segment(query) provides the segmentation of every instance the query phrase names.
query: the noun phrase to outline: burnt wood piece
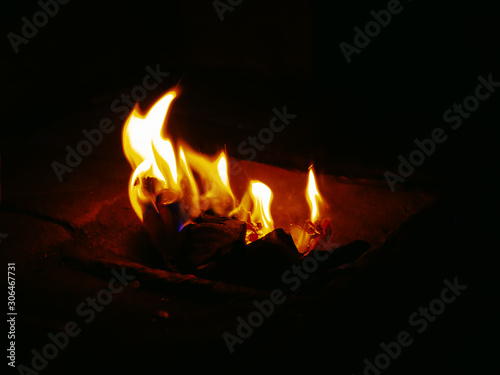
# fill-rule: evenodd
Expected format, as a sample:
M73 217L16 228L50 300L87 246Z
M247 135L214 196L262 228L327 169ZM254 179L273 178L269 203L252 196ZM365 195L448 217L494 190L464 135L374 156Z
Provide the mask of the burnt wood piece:
M264 271L269 271L273 272L282 269L284 270L293 264L298 262L300 258L300 254L295 245L291 236L282 229L280 228L272 231L262 238L248 245L246 253L250 260L260 269Z
M219 280L252 287L268 290L280 286L282 282L282 274L293 265L300 261L300 255L296 248L292 238L281 229L276 229L262 238L247 245L241 242L235 243L234 246L221 249L221 256L198 270L197 275L213 280Z
M236 243L243 244L244 242L246 230L246 223L233 218L221 217L217 215L204 214L194 222L187 225L181 230L180 235L183 240L178 253L174 261L176 267L185 272L193 272L200 266L209 262L218 256L223 251L229 251Z
M171 264L172 260L179 251L181 237L177 229L173 223L173 215L171 211L176 208L164 207L161 208L161 213L157 211L155 207L149 207L144 213L143 222L146 229L149 234L153 244L163 257L164 262L167 266Z
M143 213L143 222L145 227L149 234L153 244L161 254L166 265L171 264L172 260L178 252L182 239L179 230L185 222L185 214L179 202L179 196L176 192L166 189L161 190L161 184L157 179L149 177L143 180L147 196L148 194L152 202L147 204Z

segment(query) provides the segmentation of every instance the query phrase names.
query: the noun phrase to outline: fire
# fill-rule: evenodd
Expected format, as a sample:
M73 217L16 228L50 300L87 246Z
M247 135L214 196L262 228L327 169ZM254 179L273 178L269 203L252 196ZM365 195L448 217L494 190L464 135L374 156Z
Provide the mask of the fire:
M182 170L185 176L188 181L188 186L186 186L186 190L187 190L186 194L190 194L192 198L193 206L195 207L199 207L199 190L192 172L187 162L186 157L184 151L181 146L179 151L181 162Z
M145 116L139 113L136 106L132 111L125 124L122 135L122 142L125 155L131 166L135 169L129 181L129 196L132 206L138 216L142 221L145 208L156 204L153 198L157 186L146 187L146 178L151 177L160 182L162 186L177 191L177 169L172 159L173 149L170 140L161 138L161 131L169 106L176 95L175 92L169 92L158 101ZM161 157L163 152L166 157Z
M274 222L271 213L271 205L273 198L273 194L270 188L262 182L255 180L251 180L247 191L243 196L241 203L238 207L229 214L229 216L235 216L247 223L246 243L250 243L266 235L274 229Z
M250 185L251 187L251 194L253 201L253 205L254 207L251 215L251 219L253 223L257 223L261 225L261 235L264 235L272 231L274 228L273 220L271 214L271 204L273 197L271 189L263 183L258 181L251 181Z
M221 152L216 158L212 160L205 155L199 154L195 152L186 145L182 148L185 149L185 169L192 172L187 175L190 185L196 185L196 181L193 177L193 171L199 178L201 186L200 190L203 192L199 197L199 209L204 210L211 209L219 215L226 215L234 208L235 202L234 196L230 187L225 153Z
M274 223L271 212L273 193L267 185L257 180L251 180L240 204L232 192L228 170L228 158L224 151L213 157L196 152L182 141L174 142L168 134L166 121L169 109L177 95L176 91L170 91L158 100L145 115L140 113L137 104L125 122L122 134L123 151L133 170L129 182L129 198L133 208L139 218L144 221L144 216L147 211L152 209L160 214L161 208L175 203L176 215L182 221L175 229L180 230L191 219L198 217L202 212L210 209L222 216L235 216L247 223L247 242L251 242L269 233L274 230ZM310 220L305 220L311 228L318 228L321 217L321 207L324 201L318 190L312 165L308 174L308 182L305 196L310 209ZM309 248L311 231L303 226L299 235L295 227L291 234L300 252Z
M151 207L156 208L156 198L160 192L170 191L173 196L177 196L185 212L191 217L197 216L201 211L211 208L218 214L226 214L234 208L235 200L229 184L226 155L223 151L213 160L206 156L197 153L186 145L175 148L171 138L161 136L169 108L176 95L175 91L171 91L158 100L145 116L139 113L136 105L125 124L122 135L123 149L128 161L134 170L129 183L129 196L132 206L138 217L143 220L144 211Z
M227 172L227 163L224 154L221 154L221 155L217 164L217 168L219 176L224 185L230 192L229 182L229 178Z
M305 197L310 210L310 218L303 224L292 224L290 232L296 246L300 253L304 254L314 248L317 243L317 238L325 233L325 228L322 226L329 226L330 219L321 219L321 213L320 211L324 205L322 196L319 192L313 167L311 166L308 173L308 182L305 191Z
M319 207L323 200L318 190L315 177L312 165L309 169L307 191L306 197L310 210L310 219L312 223L316 222L319 218Z

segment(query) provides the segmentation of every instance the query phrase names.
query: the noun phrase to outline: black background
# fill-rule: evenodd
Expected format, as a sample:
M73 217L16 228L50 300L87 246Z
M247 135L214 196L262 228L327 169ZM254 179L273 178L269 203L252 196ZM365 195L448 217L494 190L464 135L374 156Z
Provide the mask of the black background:
M222 23L210 1L130 2L109 1L105 3L91 2L62 4L58 13L16 55L5 37L2 52L3 123L2 141L9 135L34 136L68 114L74 114L89 107L109 103L129 86L140 83L146 66L159 64L163 70L171 72L168 82L158 90L158 95L148 95L145 105L179 82L183 92L182 97L194 110L205 111L212 117L230 116L232 124L242 127L248 133L263 126L250 120L255 113L269 113L271 108L284 105L308 119L304 127L284 134L283 145L291 145L311 160L316 155L327 156L322 168L347 174L357 172L338 166L347 161L356 161L363 172L380 177L380 171L397 166L397 154L407 155L413 148L413 139L427 137L432 129L443 124L442 115L454 102L459 103L475 89L478 76L493 73L498 62L498 28L493 7L467 3L433 4L420 1L402 3L403 9L359 55L352 55L352 64L347 63L339 47L341 41L353 44L354 26L362 27L373 18L368 12L387 8L387 2L332 3L317 1L270 2L245 0L231 12L226 12ZM480 169L479 178L488 172L480 166L492 158L494 120L494 98L482 103L480 109L419 171L429 171L443 183L473 169ZM30 18L40 7L34 2L3 5L2 16L3 31L20 34L22 16ZM222 132L213 137L220 147L229 144L230 153L239 156L230 144L247 138L245 133L229 138Z

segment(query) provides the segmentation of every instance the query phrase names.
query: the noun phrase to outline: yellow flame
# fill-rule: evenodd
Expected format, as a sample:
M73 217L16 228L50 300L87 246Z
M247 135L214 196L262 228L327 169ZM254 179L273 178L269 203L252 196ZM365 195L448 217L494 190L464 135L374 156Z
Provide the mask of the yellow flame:
M169 190L176 193L183 209L191 216L198 215L201 209L207 209L212 208L217 214L226 214L234 208L235 200L230 186L227 168L227 157L223 151L215 159L195 152L185 144L176 149L168 135L164 138L161 134L168 134L163 127L170 105L177 95L174 90L166 94L157 101L145 115L141 114L136 105L125 123L122 135L123 150L134 171L129 182L129 196L134 210L141 220L146 209L151 206L156 207L156 197L160 191Z
M154 195L155 186L146 188L144 180L149 177L156 179L166 188L178 190L177 181L177 170L173 148L169 139L163 139L161 135L162 129L170 105L177 94L173 91L166 94L156 102L150 110L144 115L139 112L136 105L125 122L122 134L122 143L125 156L134 170L129 183L129 197L133 208L139 218L143 220L143 212L149 204L155 206Z
M312 165L309 170L308 178L308 182L306 194L307 201L309 205L311 215L310 218L313 223L319 219L319 206L322 202L322 198L318 190L313 169Z
M227 187L229 191L230 190L229 185L229 180L227 170L227 164L226 159L224 153L221 153L218 164L217 165L217 169L222 182Z
M190 169L195 172L200 177L203 193L200 197L200 207L205 210L211 208L218 214L226 214L234 208L235 200L229 182L225 152L221 152L218 157L213 160L204 155L194 152L185 145L185 158Z
M199 211L199 190L197 184L190 167L188 165L184 151L182 147L179 148L179 153L182 164L181 163L181 168L183 175L187 180L187 185L183 185L184 190L184 194L190 195L190 201L191 205L190 209L193 216L197 216L200 212Z
M170 105L172 101L176 96L176 92L169 92L160 99L154 105L146 115L142 115L135 106L126 121L124 127L122 134L122 142L125 156L134 169L145 160L153 157L152 139L157 135L161 137L161 130Z
M251 217L252 222L257 224L261 223L262 227L261 231L263 236L264 235L270 232L274 229L274 223L271 214L271 204L273 197L271 189L266 185L260 181L252 180L250 184L250 191L254 205Z
M164 177L163 181L167 182L168 187L175 190L178 186L178 178L176 160L175 154L170 140L166 139L162 139L161 136L154 136L152 140L153 152L155 161L154 165L156 165Z
M198 188L194 177L188 164L182 147L180 147L180 156L182 163L183 171L186 176L187 177L190 188L195 195L198 196Z

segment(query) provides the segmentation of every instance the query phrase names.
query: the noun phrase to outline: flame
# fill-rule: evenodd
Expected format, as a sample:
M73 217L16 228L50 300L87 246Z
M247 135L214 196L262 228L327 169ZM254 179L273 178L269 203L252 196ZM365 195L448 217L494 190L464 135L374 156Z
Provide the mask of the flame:
M325 226L329 225L331 219L322 219L320 209L324 206L324 201L318 189L313 167L311 164L308 174L308 181L305 193L306 199L310 209L310 218L306 220L304 225L291 224L290 233L298 250L301 254L305 254L316 246L318 241L317 237L325 234Z
M212 160L205 155L199 154L190 149L188 146L184 146L185 150L185 157L187 169L193 171L198 175L201 182L203 194L199 197L200 209L204 210L211 209L218 214L223 215L227 215L234 207L235 203L235 199L229 184L229 179L227 169L226 156L224 152L221 152L218 157Z
M199 190L192 172L187 162L186 157L184 151L181 146L179 151L180 157L182 163L181 165L184 175L188 182L188 186L186 186L186 194L191 194L191 198L193 203L194 211L193 209L193 214L195 214L194 210L197 210L199 207Z
M246 242L249 243L254 241L266 235L274 229L274 222L271 213L271 205L273 198L273 194L270 188L262 182L255 180L251 180L249 184L248 189L243 196L241 203L228 215L232 217L234 216L247 223Z
M202 211L210 209L222 216L236 216L247 223L247 242L251 242L271 232L275 228L271 212L273 193L267 185L257 180L252 179L239 205L230 186L228 170L228 158L223 150L216 156L207 156L195 151L185 143L172 141L167 132L166 120L170 106L178 94L174 91L169 91L154 104L145 115L140 113L137 104L125 122L122 134L123 151L133 170L129 182L129 198L136 214L143 221L146 211L152 209L160 213L162 206L175 202L175 209L181 210L175 214L184 222L176 223L178 231L191 219L200 215ZM306 197L310 210L310 226L314 227L321 217L320 209L323 202L316 183L312 165L309 169ZM300 252L308 249L311 235L304 226L300 231L296 227L292 236Z
M223 215L234 209L235 199L230 187L226 153L222 152L214 159L193 151L188 145L180 145L177 150L163 127L170 105L177 95L175 91L171 91L158 100L145 115L140 114L136 105L125 123L122 135L123 150L128 161L134 170L129 181L129 196L132 206L138 217L142 220L145 211L151 207L156 208L156 198L160 192L169 191L175 194L184 212L183 216L193 217L199 215L202 210L212 209L217 213ZM166 138L161 135L166 133Z
M221 153L221 154L218 160L217 167L218 173L221 180L226 188L230 191L229 183L229 179L227 171L227 164L226 159L224 153Z
M318 190L314 173L312 165L309 169L307 190L306 191L306 197L310 210L310 214L311 214L310 218L311 222L315 222L319 219L320 215L319 211L319 207L323 201L323 200Z
M262 225L260 230L262 236L270 232L274 229L274 225L273 220L271 214L271 204L273 197L272 191L268 186L261 182L252 180L250 184L251 187L250 192L253 202L253 210L251 215L251 219L253 223Z
M169 139L162 139L161 130L171 103L176 96L176 92L169 92L156 102L146 115L140 114L136 105L126 121L122 134L122 141L124 153L131 166L135 169L129 181L129 196L132 206L138 216L142 221L145 208L150 205L156 205L153 196L159 186L147 186L146 181L148 177L153 178L160 182L163 187L178 191L177 180L177 170L172 145Z

